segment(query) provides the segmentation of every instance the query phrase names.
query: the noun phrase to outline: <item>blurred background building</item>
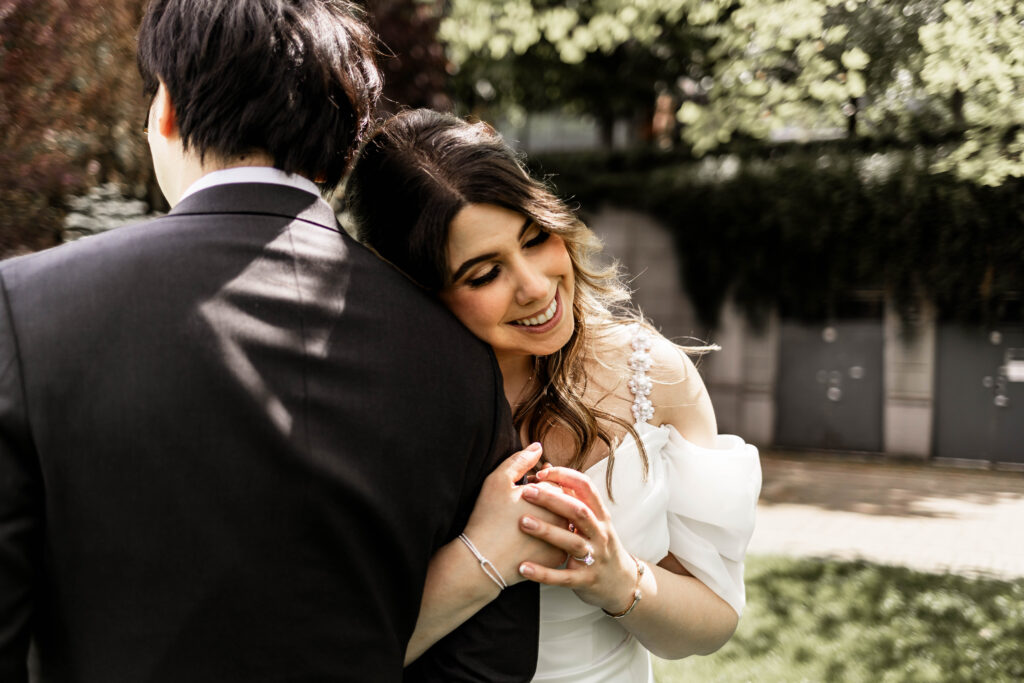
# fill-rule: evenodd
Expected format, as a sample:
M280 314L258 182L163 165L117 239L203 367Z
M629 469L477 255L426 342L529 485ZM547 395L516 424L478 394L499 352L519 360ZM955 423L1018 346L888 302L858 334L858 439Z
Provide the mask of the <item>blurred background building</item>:
M388 108L427 106L490 120L525 153L532 167L578 208L633 278L637 303L669 337L716 341L724 349L701 360L723 431L735 431L763 446L866 452L1024 467L1024 22L1018 3L989 0L366 0L364 4L385 45ZM41 249L166 208L155 184L141 125L147 106L134 65L134 34L145 0L2 0L0 9L0 257Z

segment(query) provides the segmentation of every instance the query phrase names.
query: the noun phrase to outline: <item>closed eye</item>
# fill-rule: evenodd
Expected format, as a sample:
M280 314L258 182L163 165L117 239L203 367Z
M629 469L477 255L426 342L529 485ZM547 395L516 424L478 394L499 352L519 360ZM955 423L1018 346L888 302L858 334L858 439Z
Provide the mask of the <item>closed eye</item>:
M472 288L480 287L496 279L500 270L499 266L496 265L483 275L476 278L468 279L465 283Z
M523 244L525 248L530 248L541 244L547 240L550 236L549 232L542 230L538 230L538 234Z
M531 228L536 229L536 234L522 244L524 249L528 249L540 245L549 239L551 234L538 226L530 220L524 225L523 232ZM501 272L500 264L496 264L484 274L478 277L472 278L466 280L466 285L472 288L479 288L495 280ZM470 262L467 262L460 270L467 268ZM489 255L487 255L479 258L485 258Z

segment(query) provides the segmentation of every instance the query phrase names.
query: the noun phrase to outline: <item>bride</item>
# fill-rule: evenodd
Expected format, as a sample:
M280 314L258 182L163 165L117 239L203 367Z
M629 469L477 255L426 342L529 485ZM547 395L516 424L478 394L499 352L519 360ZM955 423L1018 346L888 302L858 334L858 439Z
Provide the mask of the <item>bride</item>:
M467 328L492 347L503 375L504 390L530 458L516 460L517 476L545 457L527 485L514 487L497 472L487 480L464 534L441 549L431 562L418 624L407 653L407 664L511 584L529 579L541 584L539 656L535 681L653 681L648 652L670 659L714 652L731 637L744 604L743 564L761 481L757 450L734 436L719 436L707 391L687 354L625 308L629 297L614 268L596 264L600 242L554 194L527 174L516 155L489 126L426 110L413 110L389 118L367 143L347 184L348 206L361 239L420 285L435 293ZM511 500L519 496L556 515L529 514L516 517L520 530L561 550L566 560L556 568L522 559L521 550L504 541Z

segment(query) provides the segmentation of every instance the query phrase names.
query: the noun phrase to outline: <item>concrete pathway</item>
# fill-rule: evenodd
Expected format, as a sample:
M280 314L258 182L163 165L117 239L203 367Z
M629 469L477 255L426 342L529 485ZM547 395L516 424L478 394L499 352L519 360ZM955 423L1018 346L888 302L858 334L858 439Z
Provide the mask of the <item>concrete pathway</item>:
M762 454L764 481L750 553L864 559L923 570L1009 578L1024 577L1024 472L956 469L923 463L880 462L863 458L768 451Z

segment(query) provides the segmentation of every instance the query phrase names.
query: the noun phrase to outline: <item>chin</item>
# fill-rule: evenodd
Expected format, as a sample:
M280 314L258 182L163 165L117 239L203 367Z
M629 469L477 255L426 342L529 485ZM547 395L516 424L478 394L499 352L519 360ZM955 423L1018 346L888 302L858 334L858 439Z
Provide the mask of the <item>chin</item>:
M547 356L556 353L567 345L571 339L574 331L574 325L571 316L562 323L567 323L564 330L561 329L557 330L558 334L555 338L547 341L543 346L544 350L535 352L531 355L540 356Z

